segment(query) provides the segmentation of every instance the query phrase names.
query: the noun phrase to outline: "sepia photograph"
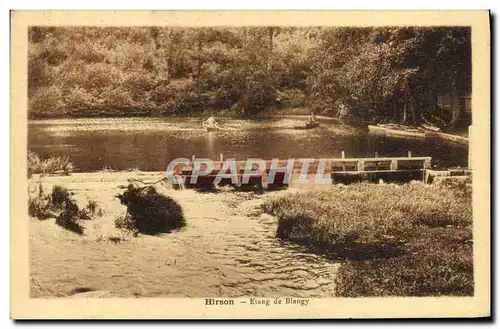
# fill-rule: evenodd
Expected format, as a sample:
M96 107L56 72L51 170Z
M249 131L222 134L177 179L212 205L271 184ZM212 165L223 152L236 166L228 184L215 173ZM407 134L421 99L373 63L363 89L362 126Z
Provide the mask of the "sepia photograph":
M53 309L44 314L15 302L18 317L78 317L118 318L137 317L166 318L295 318L376 317L385 300L403 308L395 317L413 317L412 308L427 310L434 316L488 316L489 308L489 12L420 13L391 12L383 22L370 12L329 14L345 18L337 23L325 15L283 13L283 23L269 15L219 13L137 12L134 22L134 12L12 12L12 46L13 66L23 67L12 77L13 173L10 179L17 196L11 220L13 243L20 246L12 266L13 298ZM365 302L373 304L356 312L355 308Z

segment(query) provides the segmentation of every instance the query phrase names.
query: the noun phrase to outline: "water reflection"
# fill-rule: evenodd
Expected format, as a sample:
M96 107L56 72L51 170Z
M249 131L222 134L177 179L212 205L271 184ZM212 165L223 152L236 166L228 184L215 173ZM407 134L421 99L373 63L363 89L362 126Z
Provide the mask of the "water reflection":
M450 145L431 140L425 141L387 138L373 135L348 127L325 124L314 130L297 130L292 128L300 121L291 119L251 120L219 120L227 130L208 133L201 129L199 120L195 118L122 118L118 119L75 119L30 121L28 128L28 144L30 149L43 157L54 155L68 155L79 171L100 170L106 165L114 169L164 170L173 158L197 156L218 159L221 152L226 158L233 157L240 159L255 157L269 159L273 157L285 158L298 157L323 158L339 157L344 150L346 157L361 157L374 156L376 151L379 156L405 156L409 150L415 156L433 156L433 164L440 166L467 166L467 147Z

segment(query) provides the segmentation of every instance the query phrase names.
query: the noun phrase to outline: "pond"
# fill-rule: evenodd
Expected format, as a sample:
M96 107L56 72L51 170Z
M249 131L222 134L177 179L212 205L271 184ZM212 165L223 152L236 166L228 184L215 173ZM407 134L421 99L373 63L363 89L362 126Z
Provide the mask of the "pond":
M181 205L188 225L178 232L159 236L140 236L122 243L96 242L96 238L116 231L115 219L124 214L125 208L115 196L120 190L118 185L138 173L97 173L47 177L45 191L57 184L69 188L84 205L90 200L98 200L106 215L91 222L85 235L81 237L55 234L56 225L48 220L31 222L30 267L33 275L53 291L70 294L73 288L90 287L98 292L108 292L114 297L259 296L326 297L335 295L335 277L339 259L309 252L308 248L276 238L277 219L262 212L262 204L268 199L289 193L293 189L252 193L222 189L216 193L199 193L190 189L178 191L164 187L163 192L173 198ZM225 131L206 132L200 129L201 118L128 118L124 119L82 119L42 120L29 122L29 148L43 158L54 155L68 156L80 172L100 171L105 165L117 170L135 168L145 171L163 171L173 158L196 156L217 159L220 153L242 160L248 157L273 158L297 158L306 157L323 158L340 157L343 150L348 157L387 156L405 156L410 149L414 156L432 156L434 164L443 166L466 165L468 148L432 142L389 138L372 135L361 129L325 123L316 129L306 130L293 129L302 122L298 119L239 120L233 119L219 120ZM153 172L151 182L163 174ZM45 297L47 292L43 291L34 296Z
M207 132L201 129L201 118L172 118L102 118L33 120L28 123L28 148L43 158L51 156L69 156L77 171L83 172L96 171L108 167L116 170L135 169L146 171L164 171L171 160L181 157L189 158L193 155L217 159L221 153L227 158L233 157L240 161L252 156L263 159L280 158L325 158L340 157L342 151L349 157L373 157L377 151L379 156L406 156L409 150L413 156L431 156L433 165L438 167L467 166L467 147L436 141L412 140L375 136L362 129L325 122L318 128L307 130L293 128L302 124L301 119L262 119L258 120L220 119L219 123L225 128L221 131Z

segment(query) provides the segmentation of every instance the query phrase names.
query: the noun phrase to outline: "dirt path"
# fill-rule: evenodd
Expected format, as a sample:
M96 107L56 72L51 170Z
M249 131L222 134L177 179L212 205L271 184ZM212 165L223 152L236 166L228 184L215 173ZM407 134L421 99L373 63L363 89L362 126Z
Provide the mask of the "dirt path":
M160 177L161 173L105 173L100 174L76 174L66 177L48 177L44 179L44 187L49 191L53 183L63 185L75 193L74 197L82 207L91 199L96 200L105 211L102 217L86 222L86 232L84 236L79 236L56 226L53 219L42 221L34 218L30 219L30 261L32 281L31 296L36 297L74 295L100 297L121 296L125 297L184 296L196 297L207 296L272 296L325 297L333 295L333 277L337 264L310 253L301 247L282 242L275 238L276 218L261 213L260 206L266 198L291 191L270 192L262 194L228 191L216 193L198 193L192 190L174 191L163 185L160 192L172 197L180 203L184 210L187 226L178 232L156 236L141 236L134 238L114 227L114 219L126 211L114 196L120 191L117 186L126 183L126 179L136 176L148 180ZM123 236L126 240L115 244L107 238Z

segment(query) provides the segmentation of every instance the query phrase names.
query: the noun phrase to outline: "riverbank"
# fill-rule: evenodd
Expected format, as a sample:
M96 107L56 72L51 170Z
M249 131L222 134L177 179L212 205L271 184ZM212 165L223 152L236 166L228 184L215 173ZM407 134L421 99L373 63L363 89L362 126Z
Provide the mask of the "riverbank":
M471 189L464 184L452 187L414 183L404 185L366 184L343 186L334 185L320 189L313 188L271 199L265 205L265 211L278 218L278 237L308 246L343 262L336 275L336 296L349 297L388 296L429 296L448 295L473 296L472 217Z
M31 120L86 118L142 118L153 117L164 118L175 117L198 118L202 118L210 116L238 119L262 119L285 118L307 118L311 115L311 110L305 107L299 107L277 108L273 107L248 115L243 115L232 109L226 109L216 110L212 109L191 113L180 111L175 115L171 113L157 114L147 110L123 112L111 111L87 112L74 112L63 114L39 115L32 115L28 118ZM340 119L319 114L317 118L327 121L342 123Z
M419 127L417 128L402 125L390 124L381 124L377 125L369 125L368 128L371 133L380 134L390 137L422 139L423 140L433 138L437 138L442 140L459 144L464 145L468 145L469 141L468 134L463 132L463 130L456 133L430 131Z
M56 225L54 217L44 220L29 218L31 297L215 297L262 296L323 297L334 295L334 276L338 264L319 255L311 254L305 248L275 239L277 219L262 212L261 206L268 197L283 195L295 189L261 193L235 191L231 189L220 189L214 192L199 193L193 190L174 191L169 184L157 184L158 192L171 197L182 206L187 225L179 231L156 236L142 235L135 237L129 232L115 227L115 220L125 214L126 209L115 196L124 191L119 186L128 184L128 179L156 181L164 176L163 172L121 172L73 173L67 176L47 176L42 179L43 190L49 193L54 185L64 186L73 194L73 198L81 209L93 199L102 210L102 215L82 222L84 234L79 236ZM35 190L38 176L34 175L30 181Z

